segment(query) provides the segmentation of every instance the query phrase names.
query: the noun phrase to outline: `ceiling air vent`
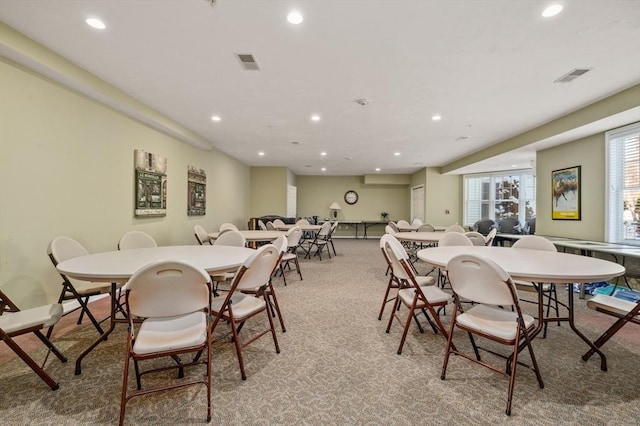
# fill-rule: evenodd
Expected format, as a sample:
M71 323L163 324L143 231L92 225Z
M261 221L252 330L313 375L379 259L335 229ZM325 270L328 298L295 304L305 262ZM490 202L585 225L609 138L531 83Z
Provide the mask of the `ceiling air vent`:
M260 70L260 68L252 54L236 54L239 59L244 69L249 70Z
M577 68L555 80L554 83L566 83L570 82L583 75L592 69L590 68Z

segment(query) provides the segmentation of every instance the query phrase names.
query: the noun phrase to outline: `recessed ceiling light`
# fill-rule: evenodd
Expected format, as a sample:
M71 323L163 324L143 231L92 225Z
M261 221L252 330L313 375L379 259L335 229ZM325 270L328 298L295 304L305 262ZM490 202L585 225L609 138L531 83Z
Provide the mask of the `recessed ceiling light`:
M554 4L544 9L544 10L541 15L543 17L550 17L554 16L558 14L563 10L563 6L559 4Z
M380 172L382 170L380 168L376 168L375 170L376 172Z
M214 121L218 122L221 121L221 117L216 115L215 115L211 117L211 120Z
M518 166L516 164L512 164L511 166L512 168L516 168Z
M104 22L97 18L87 18L85 22L90 26L97 29L104 29L106 28L106 24L105 26Z
M441 120L442 117L440 115L436 114L437 115L433 115L432 118L433 121L437 121Z
M395 151L394 156L400 156L400 152L396 152Z
M321 119L319 115L312 115L311 118L312 121L319 121Z
M323 172L327 170L324 166L323 168L322 166L321 171L323 171Z
M321 152L320 154L321 156L325 156L328 154L325 152Z
M264 151L259 151L258 154L260 156L264 156L265 155Z
M299 24L303 22L303 17L299 12L295 11L291 11L287 16L287 21L292 24L296 25Z

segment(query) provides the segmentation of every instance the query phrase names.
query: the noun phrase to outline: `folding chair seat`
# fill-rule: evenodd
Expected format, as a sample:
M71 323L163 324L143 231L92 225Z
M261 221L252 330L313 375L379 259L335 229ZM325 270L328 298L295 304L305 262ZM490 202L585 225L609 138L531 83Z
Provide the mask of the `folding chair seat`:
M161 261L145 266L135 273L128 282L125 296L129 323L126 347L119 424L123 424L125 414L126 404L133 398L155 392L203 383L207 389L207 422L211 421L211 324L208 309L211 303L211 290L209 274L185 262L175 261ZM157 384L152 387L143 389L141 380L143 375L163 371L169 369L179 369L179 378L165 384ZM184 378L184 367L205 364L206 374L203 378L201 373L194 374L193 378ZM128 390L129 365L133 359L137 389L132 391ZM183 363L178 355L194 354L192 361ZM146 361L160 358L173 358L167 363ZM206 351L205 361L199 359L203 351ZM143 362L150 367L145 370L140 370Z
M242 348L248 345L264 335L270 333L277 353L280 352L272 316L270 304L266 302L263 296L268 286L271 275L280 258L280 251L272 244L260 246L245 262L239 269L231 284L231 288L225 297L217 297L212 300L211 313L215 318L212 325L212 333L221 322L229 323L238 360L242 379L246 381L246 376L242 354ZM248 321L264 311L270 326L260 331L255 331L253 335L246 338L241 342L238 334L239 328ZM242 290L251 290L256 288L260 289L256 295L242 294Z
M536 329L536 321L532 316L523 314L520 309L516 287L509 275L499 266L490 260L470 255L459 255L450 260L447 266L447 273L455 299L445 356L440 379L445 379L449 359L451 354L457 355L509 377L507 400L505 413L510 416L517 365L521 365L531 369L535 372L540 388L544 386L531 343L530 334ZM512 352L508 357L493 351L488 352L507 359L507 366L504 371L490 364L483 362L474 335L510 347ZM460 351L452 344L456 328L468 333L475 356ZM526 347L531 357L532 367L518 361L519 352ZM467 310L463 309L461 299L473 301L473 305Z
M392 264L386 252L385 247L388 241L392 240L394 244L401 246L401 243L390 234L384 234L380 240L380 246L382 254L387 266L387 271L385 275L389 275L389 279L380 310L378 320L381 320L386 305L390 302L396 302L397 294L390 297L390 293L395 290L411 287L409 283L402 280L393 274ZM433 277L417 275L414 264L410 263L415 275L416 280L420 286L434 285L435 281ZM421 327L419 323L417 324Z
M451 295L444 292L434 284L432 277L428 285L421 285L408 259L408 255L398 240L391 236L385 238L384 249L392 267L392 273L400 283L393 309L385 332L389 333L395 318L400 322L404 321L404 329L397 352L401 354L412 319L414 319L418 311L424 314L435 333L440 331L446 340L447 332L440 320L439 313L451 300ZM400 308L403 304L408 310L406 318L400 318Z
M302 246L305 253L305 258L311 258L312 254L315 256L319 256L320 260L322 260L322 252L326 250L330 259L331 257L330 250L328 245L329 241L328 239L330 234L331 228L331 222L325 222L322 226L320 230L316 233L313 239L305 241Z
M0 291L0 340L4 341L11 350L15 353L53 390L57 390L59 385L44 369L48 354L43 361L42 366L35 362L20 346L13 338L17 336L29 333L34 333L56 356L63 364L67 359L40 330L50 327L58 321L61 317L63 312L63 308L61 304L53 304L21 310L12 302L6 294Z
M111 290L111 284L103 282L89 282L68 278L63 273L59 273L63 280L62 287L58 302L63 304L64 316L80 308L81 313L78 319L80 325L85 314L99 333L104 334L99 322L88 307L89 297L105 294L109 294ZM77 257L90 254L79 242L71 238L64 236L60 236L53 239L49 244L47 250L48 255L54 266L63 261ZM74 300L79 304L79 308L74 307L69 310L63 302ZM51 337L53 327L50 327L46 336ZM115 287L119 290L124 284L120 283Z
M628 323L632 323L640 325L640 300L634 302L618 298L613 296L601 294L598 294L587 301L587 305L590 309L619 318L592 343L599 349L624 326ZM591 349L581 357L586 362L595 351Z
M194 233L197 241L200 245L207 244L212 244L211 238L209 236L207 232L203 227L199 225L195 225L194 228Z
M546 311L543 316L539 321L544 321L543 339L547 334L548 319L553 306L557 318L559 315L559 307L560 303L557 297L556 285L552 283L537 283L518 280L514 280L515 284L518 291L523 292L531 292L536 294L540 291L542 296L541 300L546 299ZM531 236L525 236L516 241L512 246L513 249L525 249L549 251L557 251L555 245L549 240L541 236L529 235ZM524 298L519 301L530 302ZM559 320L556 325L560 326ZM539 311L544 312L541 308Z

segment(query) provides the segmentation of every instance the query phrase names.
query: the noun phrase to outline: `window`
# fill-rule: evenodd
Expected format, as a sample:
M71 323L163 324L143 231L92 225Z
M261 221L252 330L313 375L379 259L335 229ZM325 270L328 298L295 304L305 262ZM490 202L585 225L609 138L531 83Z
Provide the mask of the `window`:
M527 220L535 217L535 177L532 170L464 176L464 224L470 226L481 219L491 219L495 221L508 217L517 218L523 226Z
M607 207L605 217L606 228L605 233L605 238L608 242L640 245L640 122L635 124L611 131L606 133L606 151L607 183L606 187Z

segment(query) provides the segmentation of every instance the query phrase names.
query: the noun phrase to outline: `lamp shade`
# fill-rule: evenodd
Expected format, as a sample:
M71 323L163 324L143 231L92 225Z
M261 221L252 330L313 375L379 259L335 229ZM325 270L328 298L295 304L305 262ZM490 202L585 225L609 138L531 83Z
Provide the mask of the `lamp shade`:
M338 202L333 202L329 207L329 209L334 210L341 210L341 207L336 203Z

